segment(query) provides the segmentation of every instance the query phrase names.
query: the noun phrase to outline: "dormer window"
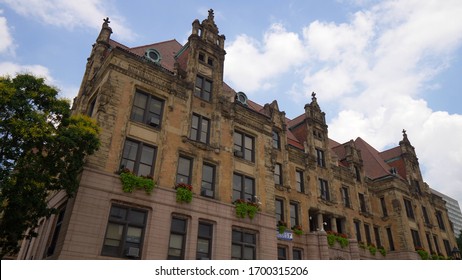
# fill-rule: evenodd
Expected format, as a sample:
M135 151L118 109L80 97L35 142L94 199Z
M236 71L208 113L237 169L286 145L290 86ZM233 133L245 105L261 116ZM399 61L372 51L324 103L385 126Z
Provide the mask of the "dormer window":
M205 62L205 54L203 53L199 53L199 57L198 55L199 61Z
M147 49L145 53L145 58L146 58L151 61L155 63L160 63L161 59L161 56L159 52L155 49Z
M247 96L242 92L238 92L236 95L236 101L237 101L243 105L247 106Z
M213 59L209 57L207 60L207 64L210 66L213 66Z

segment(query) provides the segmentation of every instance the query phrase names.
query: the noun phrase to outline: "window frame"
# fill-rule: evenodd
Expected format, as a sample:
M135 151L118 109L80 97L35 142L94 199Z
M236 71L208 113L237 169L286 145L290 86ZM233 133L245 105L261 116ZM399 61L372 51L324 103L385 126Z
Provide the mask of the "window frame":
M302 170L296 169L295 173L296 183L296 191L302 193L306 192L305 191L304 176L304 172Z
M199 260L210 260L212 259L212 255L213 235L213 229L214 225L212 223L201 221L199 221L198 226L198 233L196 251L196 259ZM207 253L199 252L199 246L200 240L206 241L207 243L208 249ZM209 227L208 232L209 230L208 235L202 235L200 228L201 228L201 225L207 227Z
M349 187L343 185L340 190L341 190L341 193L343 204L346 207L351 208L351 202L349 194Z
M255 201L256 189L255 183L255 179L246 175L238 173L233 173L233 201L237 200L238 199L242 199L248 201ZM249 194L246 190L247 187L251 187L253 193ZM235 183L236 183L235 178L239 178L240 185L236 186ZM245 182L252 182L252 186L247 186ZM239 192L239 197L235 197L235 192ZM251 195L250 199L249 200L248 196ZM238 187L241 189L234 188Z
M317 165L324 168L326 167L325 152L324 150L317 148L316 149L316 155Z
M295 260L303 260L303 249L299 248L293 248L292 251L292 259ZM295 253L296 251L298 255L299 253L299 258L296 258L296 253Z
M411 229L411 234L413 242L413 244L415 248L420 247L422 247L422 245L420 237L419 231L411 228L410 231Z
M103 241L103 245L101 251L101 255L106 256L121 258L139 259L141 258L144 242L144 237L146 230L147 225L148 211L145 209L133 207L125 205L115 204L111 204L110 211L108 217L106 229ZM136 246L128 246L128 244L136 244L136 242L130 242L127 240L129 228L133 228L142 229L139 237L140 239L138 243L138 256L130 256L125 252L131 248L137 248ZM110 224L123 227L118 246L107 245L106 242L112 239L107 235L110 234ZM131 212L138 212L138 214L143 214L143 220L141 223L129 220ZM120 217L119 219L113 214L113 210L117 212L117 208L125 211L125 217ZM113 252L109 251L110 247L114 247Z
M282 167L282 164L278 163L276 163L274 167L274 173L273 171L274 181L275 185L283 185Z
M330 198L329 185L327 180L320 178L318 178L318 182L320 194L320 198L323 200L328 201L330 201Z
M193 165L194 159L190 157L182 155L181 154L178 158L177 166L176 177L175 181L177 184L180 183L191 184L192 179L192 175ZM187 161L189 162L189 166L188 169L187 174L178 173L180 172L180 164L182 160ZM186 178L186 182L181 180L181 177Z
M363 193L358 193L358 197L360 209L361 213L367 213L367 208L365 196Z
M383 217L388 217L388 211L386 205L385 197L383 196L379 198L380 200L382 212Z
M182 217L172 216L171 223L169 239L167 255L167 259L170 260L184 260L185 258L186 240L188 224L188 219L184 217ZM172 236L177 236L181 237L181 248L178 248L172 247ZM180 221L184 222L184 226L182 230L178 230L174 228L174 220ZM179 256L171 254L171 249L177 250L181 250Z
M137 89L134 94L133 103L131 107L130 118L131 121L144 124L148 126L152 127L156 129L160 129L162 125L163 114L164 108L165 100L161 99L143 91ZM146 101L143 107L136 105L137 95L142 95L146 97ZM160 106L160 111L152 112L147 108L151 108L152 102L158 102L158 106ZM137 116L134 109L136 108L143 111L140 121ZM159 121L151 122L152 117L154 116L150 116L151 114L155 116L153 117Z
M299 203L294 201L290 201L289 206L290 204L290 226L293 227L299 225L300 225L299 214L300 209L300 205Z
M255 137L252 136L243 132L235 130L234 132L233 139L233 146L234 154L235 156L251 162L255 162ZM251 148L247 147L246 143L246 139L249 139L251 142ZM241 144L235 142L239 139L240 143Z
M210 102L212 97L213 87L213 81L210 79L200 75L197 75L196 78L195 83L194 96L195 96L205 101ZM205 84L207 81L210 85L210 91L206 91L205 88ZM200 79L200 84L198 84L198 83Z
M202 168L201 187L201 196L212 198L215 198L216 178L216 165L207 162L203 162ZM211 181L204 180L205 175L204 173L205 167L211 168L212 170L212 176ZM206 188L205 189L204 184L212 186L210 188ZM207 195L207 191L211 191L211 195Z
M443 213L441 211L437 210L435 213L435 214L437 221L439 229L443 231L446 231L445 223L444 222Z
M407 217L410 219L415 220L415 217L412 204L412 201L406 198L403 198L404 203Z
M272 135L272 141L273 139L272 144L273 148L280 150L279 149L281 148L281 144L280 135L278 132L273 130Z
M126 168L134 173L139 176L143 175L144 176L148 176L152 177L154 173L155 162L157 155L157 147L153 145L140 141L129 138L125 138L124 145L122 151L120 165L121 169ZM149 174L140 174L140 165L142 164L148 166L150 165L142 162L143 150L145 147L148 148L153 149L153 157L151 162ZM130 153L130 151L126 151L129 147L126 145L130 143L137 146L136 154L134 160L128 157L124 157L126 153ZM133 171L127 166L127 162L133 162Z
M203 143L205 144L209 144L210 138L210 129L211 123L210 119L196 113L193 113L191 119L191 124L190 129L189 138L194 141ZM207 121L207 126L206 131L204 131L203 126L203 121ZM197 117L197 128L194 128L193 123L194 125L194 121ZM205 132L205 139L202 139L204 134ZM193 137L193 133L196 133L195 137Z
M286 260L288 259L287 252L288 251L286 246L278 245L277 248L278 256L278 260Z
M275 201L275 211L276 221L282 221L286 222L285 218L284 199L280 198L276 198ZM278 203L280 203L280 213L278 213Z
M252 259L255 260L257 259L257 233L252 231L242 229L234 228L232 229L231 248L231 259L236 260L236 259L240 260L244 260L244 252L245 248L251 248L253 257ZM240 256L238 257L233 256L233 247L236 246L240 247ZM246 236L252 236L252 238L254 242L253 243L249 242L246 241ZM240 239L236 241L235 236L240 233Z

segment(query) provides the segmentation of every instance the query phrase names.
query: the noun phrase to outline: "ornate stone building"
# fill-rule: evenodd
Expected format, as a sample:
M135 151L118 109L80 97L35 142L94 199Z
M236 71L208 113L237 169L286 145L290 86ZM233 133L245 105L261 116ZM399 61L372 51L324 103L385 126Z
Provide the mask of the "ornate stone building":
M41 222L37 238L24 242L18 258L31 259L335 259L417 259L416 246L447 257L455 243L444 202L440 197L432 194L429 187L423 180L416 154L405 132L399 146L381 153L360 138L342 144L329 139L325 117L313 92L311 103L305 105L305 113L294 119L288 119L275 101L261 106L248 99L244 93L234 91L223 80L225 55L224 36L220 35L214 20L213 11L209 11L208 19L192 22L192 33L184 46L174 40L130 48L110 38L112 31L107 18L91 51L78 95L73 102L73 112L92 116L101 127L101 147L95 155L89 157L80 179L80 186L74 198L67 198L62 192L50 196L50 204L60 209L59 214ZM136 189L130 192L122 187L120 171L125 168L140 176L152 177L156 185L152 192ZM177 202L175 187L179 182L192 186L192 202ZM254 217L238 217L236 209L260 208ZM347 243L332 242L332 233L346 237ZM240 206L235 201L252 201ZM277 223L288 227L278 231Z

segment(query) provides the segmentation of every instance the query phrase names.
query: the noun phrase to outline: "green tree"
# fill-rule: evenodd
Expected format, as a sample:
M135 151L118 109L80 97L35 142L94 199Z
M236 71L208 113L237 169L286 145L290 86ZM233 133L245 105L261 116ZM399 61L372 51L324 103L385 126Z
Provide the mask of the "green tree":
M82 169L86 156L94 153L99 148L99 129L94 120L82 115L71 116L69 100L58 98L58 89L46 84L43 78L38 78L29 74L19 74L15 78L5 77L0 77L0 257L19 252L19 242L25 238L30 238L36 236L34 230L38 225L40 219L51 215L57 211L47 205L47 198L51 192L64 190L70 198L74 195L78 185L78 176Z

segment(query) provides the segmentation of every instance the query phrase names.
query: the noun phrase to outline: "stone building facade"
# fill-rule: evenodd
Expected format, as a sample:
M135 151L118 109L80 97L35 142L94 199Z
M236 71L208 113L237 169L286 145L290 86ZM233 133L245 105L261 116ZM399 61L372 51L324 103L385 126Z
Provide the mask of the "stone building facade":
M444 202L441 198L431 193L429 186L423 181L416 154L405 132L397 147L380 153L360 138L342 144L329 139L325 117L313 92L311 103L305 105L305 113L294 119L288 119L275 101L262 106L249 100L244 93L234 91L223 80L225 55L224 36L220 35L211 10L207 19L192 22L192 33L184 46L174 40L130 48L110 38L112 31L106 18L91 51L78 95L73 102L73 112L88 115L97 120L101 128L101 146L98 152L88 158L80 179L80 186L75 196L68 199L62 192L51 195L49 204L60 209L58 214L42 221L37 238L24 241L18 258L23 259L419 259L416 247L447 256L455 243ZM157 185L150 194L139 188L129 193L123 190L119 173L124 167L137 175L151 177ZM179 182L192 186L193 196L190 203L177 202L175 187ZM241 218L236 215L236 201L252 201L248 205L260 208L255 216ZM327 242L334 232L348 239L346 246ZM374 248L380 248L387 254L374 253ZM288 226L279 232L277 224Z

